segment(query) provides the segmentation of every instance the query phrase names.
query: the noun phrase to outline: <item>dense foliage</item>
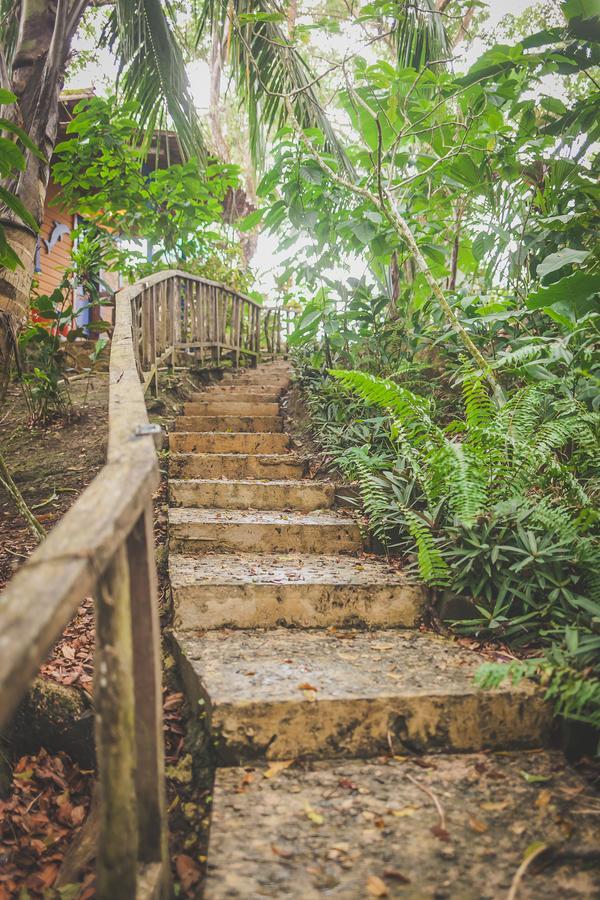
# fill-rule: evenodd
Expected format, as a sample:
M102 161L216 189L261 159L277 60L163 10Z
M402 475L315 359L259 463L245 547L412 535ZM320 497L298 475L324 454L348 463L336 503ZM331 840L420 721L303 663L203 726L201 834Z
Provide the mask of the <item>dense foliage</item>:
M105 264L134 279L161 268L180 267L208 277L230 273L226 281L236 288L236 271L239 267L239 243L225 220L224 209L227 196L238 184L238 167L213 162L202 167L193 159L180 163L170 163L164 134L156 133L155 143L163 142L163 153L166 158L161 165L156 153L149 155L149 148L141 139L137 123L139 116L135 102L120 103L113 97L96 97L79 103L67 128L68 139L57 145L52 178L62 187L58 202L84 219L79 233L105 236ZM152 246L151 261L135 242L146 239Z
M405 553L438 598L451 592L472 600L472 614L455 627L509 645L524 658L509 674L538 673L563 715L600 725L600 470L597 451L600 435L600 280L598 230L598 65L597 20L585 20L585 5L564 4L565 24L532 34L514 45L495 45L463 75L441 66L404 67L385 58L370 63L358 56L345 65L341 102L351 123L346 151L355 173L349 178L316 130L304 131L295 120L280 132L275 164L261 184L265 225L281 233L294 254L282 279L290 308L299 309L292 343L314 435L334 467L358 485L371 532L391 551ZM507 667L492 667L481 677L495 684L509 673ZM339 277L344 268L361 269L362 277Z

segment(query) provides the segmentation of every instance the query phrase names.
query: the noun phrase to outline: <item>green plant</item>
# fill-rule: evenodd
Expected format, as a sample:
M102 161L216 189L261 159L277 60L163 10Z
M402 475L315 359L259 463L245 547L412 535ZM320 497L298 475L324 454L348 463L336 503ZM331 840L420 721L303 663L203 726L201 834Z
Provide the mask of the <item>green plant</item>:
M77 325L77 317L86 310L102 303L97 297L74 309L73 304L73 282L68 272L62 282L51 295L35 295L31 301L31 321L18 338L23 367L20 378L32 421L37 424L43 424L53 415L66 416L72 409L72 402L66 373L72 362L71 350L74 342L86 336L85 328ZM90 356L92 370L107 342L104 335L96 341ZM107 323L97 322L93 328L100 330L107 327Z

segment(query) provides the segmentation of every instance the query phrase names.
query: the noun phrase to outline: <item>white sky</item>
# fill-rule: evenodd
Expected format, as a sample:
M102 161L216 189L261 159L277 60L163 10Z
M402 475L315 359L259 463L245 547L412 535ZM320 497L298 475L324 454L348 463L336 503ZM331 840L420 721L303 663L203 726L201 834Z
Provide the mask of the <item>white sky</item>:
M289 250L284 254L277 254L277 239L263 233L259 238L257 249L253 262L257 283L257 288L273 298L274 272L289 255ZM83 88L94 87L99 94L107 93L114 82L116 75L116 67L113 59L107 51L102 51L97 61L91 62L67 81L66 88ZM201 114L206 112L208 107L209 87L208 66L201 60L189 65L188 72L194 99ZM519 15L536 0L499 0L501 1L488 3L489 17L485 24L485 32L493 30L507 14ZM485 43L480 39L475 39L455 64L455 68L459 71L468 69L485 49ZM324 51L339 42L339 50L348 49L348 38L345 34L338 37L327 35L322 38ZM88 50L93 48L88 40L81 39L76 42L76 49ZM363 266L359 264L353 272L346 271L345 275L361 276ZM310 0L305 7L310 5Z

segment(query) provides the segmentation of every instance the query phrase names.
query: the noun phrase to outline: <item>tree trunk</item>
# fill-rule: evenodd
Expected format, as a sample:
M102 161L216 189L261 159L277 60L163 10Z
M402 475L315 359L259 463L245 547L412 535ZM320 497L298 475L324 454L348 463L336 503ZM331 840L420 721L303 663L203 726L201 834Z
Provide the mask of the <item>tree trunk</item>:
M65 65L72 39L87 2L72 2L70 12L66 0L24 0L21 4L18 41L15 53L7 69L9 83L3 84L17 95L17 103L3 111L23 128L40 151L42 158L29 150L25 151L26 165L24 171L1 184L16 195L38 224L42 223L52 155L57 135L59 116L59 100L64 78ZM9 241L23 264L14 273L0 268L0 384L7 375L18 334L27 318L31 283L34 275L35 235L21 224L9 210L0 207L0 217Z
M210 63L210 86L209 109L209 121L213 143L218 156L222 162L226 163L230 161L230 150L222 128L222 110L220 100L223 57L223 37L216 24L213 28Z

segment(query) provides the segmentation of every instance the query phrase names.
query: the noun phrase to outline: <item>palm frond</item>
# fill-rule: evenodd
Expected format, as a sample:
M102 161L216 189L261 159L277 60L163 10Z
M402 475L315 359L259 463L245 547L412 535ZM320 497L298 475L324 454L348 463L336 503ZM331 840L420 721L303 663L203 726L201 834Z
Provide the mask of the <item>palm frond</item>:
M322 132L325 142L325 149L334 154L348 171L352 173L352 168L318 99L314 87L315 78L307 64L286 36L280 24L286 18L275 0L204 0L198 20L197 43L214 29L227 36L226 44L229 62L238 93L248 112L250 132L250 144L255 163L261 163L264 157L264 141L266 136L283 126L286 120L286 95L291 100L298 123L305 129L314 128Z
M451 46L445 31L443 17L438 10L434 0L377 0L369 4L367 16L362 17L379 21L389 35L396 52L398 67L420 70L426 66L445 61L451 54Z
M120 79L125 100L134 99L139 105L141 122L148 135L157 127L165 127L168 115L172 121L185 156L205 158L206 152L199 120L193 101L182 51L173 31L175 13L170 0L117 0L111 13L102 41L117 53L121 65Z
M394 17L395 21L392 37L395 45L399 67L409 67L419 70L429 64L446 60L451 53L451 49L445 30L442 17L436 7L435 0L400 0L397 5L398 11Z

